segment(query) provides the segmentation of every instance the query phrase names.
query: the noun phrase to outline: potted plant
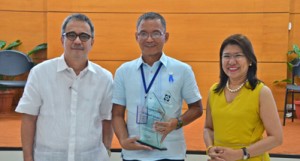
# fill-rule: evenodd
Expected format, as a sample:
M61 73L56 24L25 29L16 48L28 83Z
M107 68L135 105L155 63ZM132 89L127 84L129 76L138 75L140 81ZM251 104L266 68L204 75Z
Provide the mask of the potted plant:
M297 65L299 63L300 59L300 50L298 46L299 45L294 44L292 50L289 50L287 53L287 67L288 75L286 79L278 80L276 80L272 83L276 84L287 83L291 84L292 82L292 72L293 66ZM286 117L290 117L292 116L292 112L291 111L293 107L294 111L296 107L296 113L299 113L297 116L297 118L300 118L299 114L300 114L300 101L294 100L294 106L291 105L293 104L287 104L287 108L288 112L286 113ZM298 84L296 83L300 81L300 80L295 80L294 84Z
M300 50L298 46L299 45L294 44L293 47L293 49L288 51L287 54L287 70L289 71L288 76L289 77L291 76L293 66L297 64L300 60ZM272 83L277 84L282 82L291 83L292 83L292 79L291 78L287 78L285 79L280 80L276 80Z
M10 89L8 88L0 87L0 113L8 113L12 110L12 106L15 98L16 101L14 102L18 102L20 97L22 93L22 90L21 92L17 90ZM20 46L23 43L19 40L17 40L11 43L6 46L6 41L0 40L0 50L12 50L12 49L16 50L16 47ZM33 49L27 53L25 53L29 56L32 56L42 50L47 49L47 44L45 43L38 45ZM16 77L6 76L0 75L0 80L11 80L16 79Z

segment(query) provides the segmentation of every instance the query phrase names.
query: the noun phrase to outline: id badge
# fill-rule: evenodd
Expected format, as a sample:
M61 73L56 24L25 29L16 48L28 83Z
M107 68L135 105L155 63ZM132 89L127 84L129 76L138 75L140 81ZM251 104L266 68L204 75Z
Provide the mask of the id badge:
M148 110L146 106L139 106L138 104L137 108L136 117L136 123L139 124L147 124L148 116Z

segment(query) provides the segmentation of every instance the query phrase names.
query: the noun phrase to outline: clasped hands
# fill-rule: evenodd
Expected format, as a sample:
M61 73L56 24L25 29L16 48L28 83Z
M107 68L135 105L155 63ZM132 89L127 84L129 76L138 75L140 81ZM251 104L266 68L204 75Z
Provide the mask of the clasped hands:
M242 151L239 149L235 150L230 148L218 146L214 146L208 150L208 154L207 155L211 158L207 160L210 161L234 161L238 160L242 158Z

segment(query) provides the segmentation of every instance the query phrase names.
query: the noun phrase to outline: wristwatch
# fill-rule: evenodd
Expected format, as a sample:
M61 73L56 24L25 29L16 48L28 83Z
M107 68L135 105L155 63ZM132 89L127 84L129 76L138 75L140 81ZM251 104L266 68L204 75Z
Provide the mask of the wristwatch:
M246 160L250 158L250 155L247 150L246 147L244 147L242 148L243 154L243 160Z
M181 118L176 118L177 120L177 124L176 129L180 129L183 125L183 122Z

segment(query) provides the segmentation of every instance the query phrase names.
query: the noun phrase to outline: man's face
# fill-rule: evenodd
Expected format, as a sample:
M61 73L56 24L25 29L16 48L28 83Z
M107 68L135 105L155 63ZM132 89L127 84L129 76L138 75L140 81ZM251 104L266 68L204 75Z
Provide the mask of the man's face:
M71 20L67 25L65 30L65 34L61 39L63 46L65 51L64 52L66 58L81 59L87 59L88 54L91 49L94 42L94 39L91 37L87 40L88 37L91 36L91 31L90 27L87 22L81 21ZM75 37L77 37L73 40L71 39ZM82 36L78 36L76 35L81 35Z
M167 32L166 34L160 20L158 19L151 19L149 20L142 20L140 24L137 29L136 36L136 40L139 44L143 56L152 56L157 55L162 53L163 47L166 42L167 42L169 35Z

